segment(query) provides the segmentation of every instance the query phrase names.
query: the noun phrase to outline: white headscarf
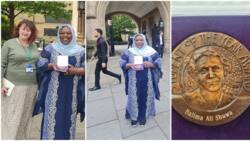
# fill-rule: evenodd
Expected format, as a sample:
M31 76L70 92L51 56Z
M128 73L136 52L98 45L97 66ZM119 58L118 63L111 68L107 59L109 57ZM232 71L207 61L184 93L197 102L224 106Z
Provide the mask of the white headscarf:
M129 51L135 55L143 56L145 57L153 55L153 54L157 52L151 47L147 45L147 42L145 36L143 34L139 34L139 33L135 35L133 39L133 41L132 48L129 48ZM143 47L139 48L137 47L135 43L135 38L138 36L142 36L144 40L144 42Z
M76 39L75 32L72 26L68 24L63 24L59 26L56 39L54 43L52 43L52 45L55 50L63 55L72 56L78 53L82 52L83 48L77 44ZM63 28L65 27L69 28L72 34L72 38L70 42L67 44L66 45L61 42L60 37L60 32L62 28Z

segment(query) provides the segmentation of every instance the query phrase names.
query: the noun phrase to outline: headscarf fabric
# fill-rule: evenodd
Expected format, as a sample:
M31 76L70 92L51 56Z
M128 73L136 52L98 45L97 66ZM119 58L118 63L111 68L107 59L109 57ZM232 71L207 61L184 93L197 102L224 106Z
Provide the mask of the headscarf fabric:
M52 44L53 48L58 52L63 55L72 56L81 52L82 52L83 48L77 44L75 32L72 26L68 24L63 24L59 26L56 39ZM72 37L71 41L67 44L63 44L60 39L60 31L64 28L66 27L71 31Z
M153 47L148 46L146 39L146 38L143 34L139 34L139 33L134 36L133 41L132 48L129 49L129 51L135 55L137 55L147 57L152 55L157 52L152 48ZM144 42L143 47L139 48L136 46L135 41L135 40L137 36L139 36L143 37Z

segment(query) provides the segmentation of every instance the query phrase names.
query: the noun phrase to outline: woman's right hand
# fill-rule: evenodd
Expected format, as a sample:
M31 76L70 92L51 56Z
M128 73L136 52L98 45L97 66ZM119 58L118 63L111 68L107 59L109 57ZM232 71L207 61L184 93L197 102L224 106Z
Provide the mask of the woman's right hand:
M51 63L49 64L48 65L49 69L51 70L58 71L58 68L56 64Z
M50 63L49 66L50 70L52 70L60 72L67 72L68 68L69 67L58 67L58 65L56 64Z
M132 69L133 68L133 64L131 63L127 63L126 66L127 69Z
M6 95L8 92L8 88L4 87L2 88L1 89L1 94Z
M59 71L59 69L57 65L55 64L52 65L54 71Z

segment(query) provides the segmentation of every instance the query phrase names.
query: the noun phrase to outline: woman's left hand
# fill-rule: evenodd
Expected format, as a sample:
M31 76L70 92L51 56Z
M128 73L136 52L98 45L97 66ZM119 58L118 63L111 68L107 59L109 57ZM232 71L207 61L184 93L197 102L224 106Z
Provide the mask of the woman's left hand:
M143 63L145 68L154 68L156 66L154 64L148 61L144 61Z
M8 92L8 88L4 87L2 87L1 90L1 94L6 95Z
M69 64L67 72L68 75L75 75L76 71L77 68L72 65Z
M69 64L68 70L67 73L69 75L83 75L84 74L84 70L81 70L81 68L78 68L74 66Z

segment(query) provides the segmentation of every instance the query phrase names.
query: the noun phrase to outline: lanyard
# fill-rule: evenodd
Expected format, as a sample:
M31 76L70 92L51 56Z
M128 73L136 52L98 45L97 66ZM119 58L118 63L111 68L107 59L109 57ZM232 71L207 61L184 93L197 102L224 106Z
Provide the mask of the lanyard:
M24 47L20 42L18 38L17 40L18 42L22 47L25 53L26 60L29 61L32 59L32 54L30 46L26 47Z

